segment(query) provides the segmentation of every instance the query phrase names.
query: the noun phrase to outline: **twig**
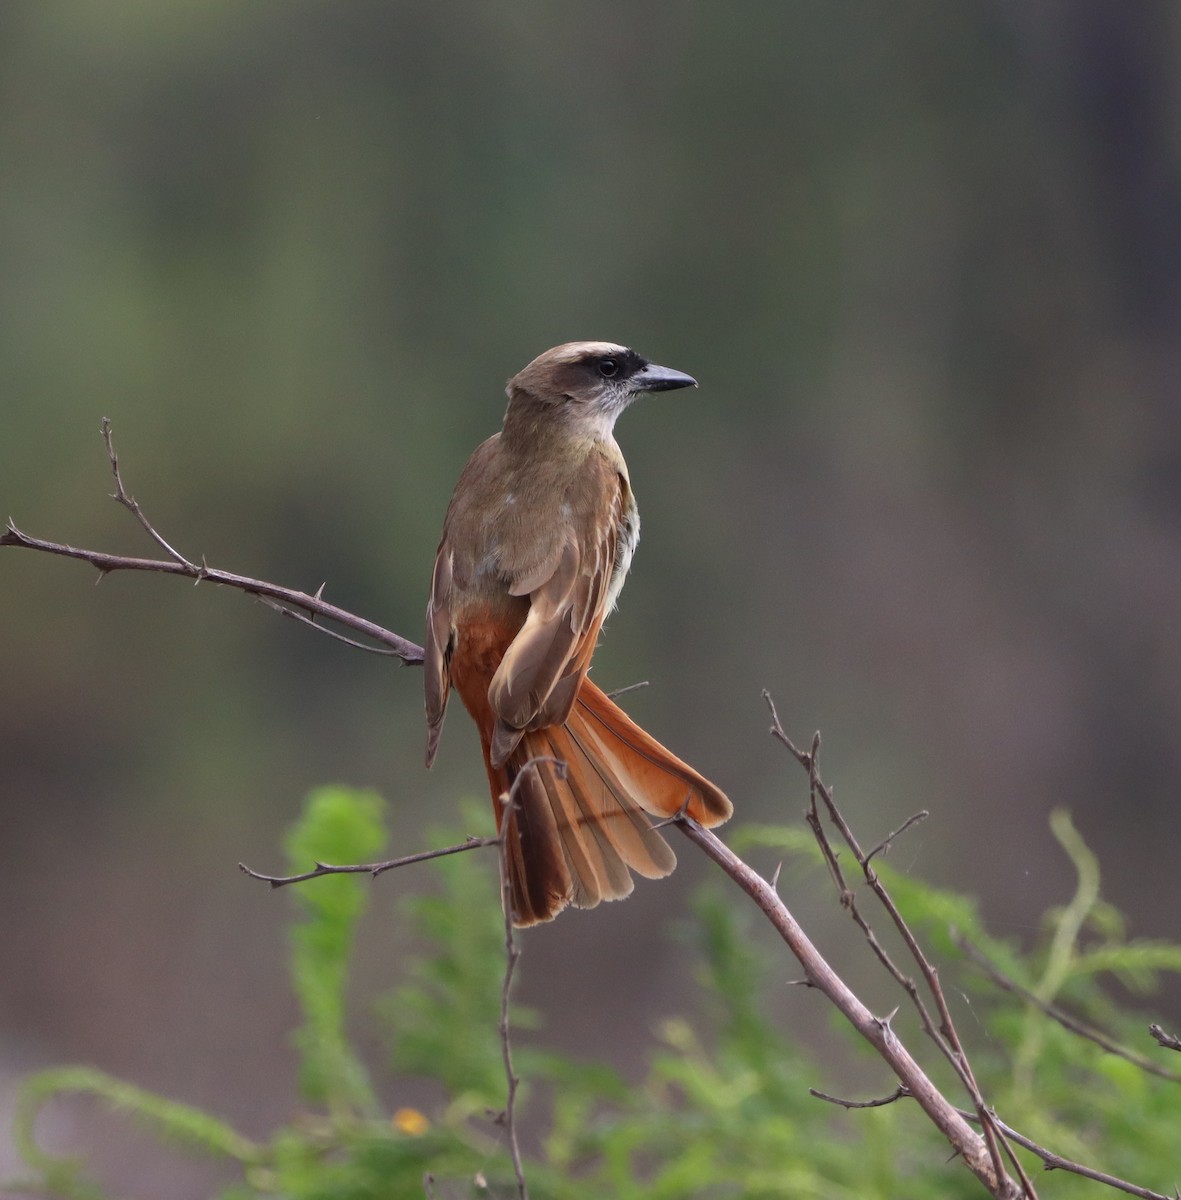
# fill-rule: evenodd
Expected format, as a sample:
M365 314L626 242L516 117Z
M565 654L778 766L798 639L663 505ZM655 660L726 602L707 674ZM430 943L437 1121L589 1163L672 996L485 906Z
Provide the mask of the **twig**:
M513 1066L509 1015L512 983L520 953L515 937L508 857L508 836L522 781L530 771L536 772L542 763L549 763L560 777L565 777L566 763L550 757L540 756L529 760L521 767L504 801L498 838L500 875L504 924L504 939L506 963L502 989L499 1028L506 1081L506 1102L503 1121L517 1183L519 1200L529 1200L515 1122L515 1104L519 1081Z
M1181 1074L1159 1065L1152 1060L1120 1045L1097 1028L1071 1015L1054 1005L1042 1000L1031 991L1009 977L978 948L959 932L953 932L952 937L955 944L1001 989L1019 997L1071 1032L1094 1043L1104 1050L1130 1062L1146 1072L1170 1081L1181 1083ZM1159 1030L1160 1026L1150 1026L1149 1031Z
M865 1109L885 1106L893 1103L900 1099L909 1097L910 1093L904 1086L900 1085L894 1092L884 1097L863 1101L854 1101L833 1096L813 1088L809 1088L809 1094L818 1099L848 1109Z
M167 542L149 521L138 503L126 490L122 479L117 455L113 445L112 424L109 417L103 416L101 423L101 429L116 487L116 491L112 498L131 512L151 538L177 563L194 572L197 568Z
M1103 1184L1144 1200L1178 1200L1181 1195L1176 1189L1170 1196L1162 1194L1068 1159L1040 1145L1011 1127L992 1112L989 1117L1006 1137L1039 1157L1047 1171L1060 1169ZM966 1120L978 1122L979 1118L976 1114L959 1110Z
M865 865L868 865L873 858L880 853L888 853L894 840L914 825L928 818L930 814L927 810L921 810L910 817L897 829L892 832L876 846L865 855Z
M1181 1052L1181 1038L1166 1032L1159 1024L1154 1023L1149 1025L1148 1030L1162 1048Z
M1035 1197L1036 1193L1016 1156L1006 1147L1001 1146L989 1118L989 1112L953 1022L936 968L930 962L870 862L873 856L889 846L892 840L926 816L925 812L914 815L868 854L864 854L850 826L837 806L830 788L820 778L818 762L820 734L814 734L809 752L799 751L783 728L770 693L764 689L763 696L772 717L771 732L808 772L810 804L806 817L839 890L841 903L861 930L876 957L907 994L919 1016L923 1028L959 1076L978 1113L996 1175L1004 1175L1002 1153L1008 1157L1021 1181L1024 1196ZM820 817L818 798L855 858L868 885L886 911L920 971L940 1017L937 1028L913 980L897 967L858 908L855 894L846 883L836 854L829 842Z
M499 837L487 837L479 838L469 836L465 842L447 847L418 853L378 863L337 865L315 862L313 871L287 876L271 876L256 871L239 862L239 869L249 877L269 883L273 889L328 875L355 873L365 873L375 877L389 870L462 852L501 844Z
M1011 1200L1034 1195L1031 1185L1024 1190L999 1166L987 1141L974 1131L923 1071L885 1019L875 1017L828 964L770 885L710 831L686 815L677 821L679 829L745 891L768 919L802 966L809 983L822 992L886 1062L909 1093L962 1157L965 1164L997 1200Z
M619 697L630 692L649 686L649 681L642 680L622 687L610 692L606 693L608 699L615 700Z
M104 418L102 431L116 484L115 500L130 511L149 535L170 557L165 560L116 555L35 538L23 532L9 518L6 530L0 536L0 545L28 549L89 562L103 576L120 570L152 572L179 575L193 579L196 583L209 582L238 589L259 598L276 601L332 621L387 647L406 665L422 665L423 648L396 633L321 599L322 587L313 595L260 580L209 567L203 559L199 564L188 560L171 546L147 519L138 503L127 493L112 443L110 421Z
M677 812L671 816L652 823L651 827L655 830L660 830L669 826L679 825L688 814L690 805L692 800L692 795L687 793L685 798Z
M257 596L259 602L284 617L302 624L318 633L328 636L349 646L366 652L384 656L400 657L399 652L392 648L370 645L348 637L316 622L315 618L279 603L265 596ZM323 584L312 599L319 599L323 589Z

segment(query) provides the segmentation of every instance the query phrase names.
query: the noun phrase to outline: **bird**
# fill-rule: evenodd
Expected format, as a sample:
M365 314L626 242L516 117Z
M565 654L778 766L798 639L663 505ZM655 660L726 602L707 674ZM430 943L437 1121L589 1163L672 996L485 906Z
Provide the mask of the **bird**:
M626 463L612 432L617 418L638 396L698 386L692 375L657 365L622 344L577 340L544 351L508 381L504 427L477 447L461 473L447 509L431 580L424 654L428 769L435 761L450 691L455 689L478 729L505 861L513 924L527 926L551 920L566 907L590 908L633 892L632 872L651 879L667 876L677 864L674 854L649 817L659 821L687 815L708 828L729 819L734 809L724 793L633 722L587 675L600 630L619 598L639 537L639 518Z

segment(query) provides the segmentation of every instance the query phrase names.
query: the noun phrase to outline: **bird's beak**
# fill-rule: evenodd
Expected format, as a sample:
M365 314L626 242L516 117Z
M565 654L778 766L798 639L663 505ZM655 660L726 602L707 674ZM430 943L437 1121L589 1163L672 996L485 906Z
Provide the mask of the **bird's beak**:
M690 375L656 364L650 363L632 376L630 382L632 392L653 392L671 390L686 387L697 387L697 381Z

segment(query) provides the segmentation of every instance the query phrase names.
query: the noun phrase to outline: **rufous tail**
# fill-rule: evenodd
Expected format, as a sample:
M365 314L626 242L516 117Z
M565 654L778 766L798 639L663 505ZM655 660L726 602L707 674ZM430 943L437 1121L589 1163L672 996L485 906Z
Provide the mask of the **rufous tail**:
M732 815L732 804L721 791L641 729L590 680L585 678L566 724L527 732L502 769L488 767L500 824L503 814L502 800L530 760L537 760L517 783L507 849L514 923L522 926L549 920L569 904L585 909L629 894L633 889L632 871L649 878L664 877L677 864L673 852L644 814L663 820L684 812L705 826L717 825Z

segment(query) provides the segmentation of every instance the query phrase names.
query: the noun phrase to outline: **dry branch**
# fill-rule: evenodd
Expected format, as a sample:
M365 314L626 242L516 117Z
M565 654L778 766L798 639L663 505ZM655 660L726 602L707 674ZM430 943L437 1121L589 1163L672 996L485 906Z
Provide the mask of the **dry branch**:
M376 877L386 871L467 851L500 844L500 838L469 836L463 843L376 863L337 865L315 862L312 870L298 874L285 876L272 876L258 872L239 862L239 869L249 877L269 883L273 889L329 875L352 873L364 873Z
M423 647L393 632L322 599L323 586L312 594L210 567L203 560L199 563L190 560L172 547L147 519L139 505L126 491L114 447L109 418L103 418L102 432L116 485L115 500L130 511L147 533L168 555L168 559L152 559L115 555L35 538L25 533L9 518L5 532L0 535L0 546L28 549L88 562L104 576L117 571L142 571L177 575L192 579L196 583L209 582L237 589L264 600L290 606L297 611L285 610L288 615L311 623L311 618L320 617L350 629L386 647L406 665L422 665Z
M677 823L686 836L708 855L759 907L804 969L807 982L824 994L867 1042L873 1046L902 1084L990 1193L999 1200L1016 1200L1036 1194L1011 1180L1003 1170L998 1171L990 1147L937 1088L896 1035L888 1017L878 1017L871 1013L826 961L776 893L773 887L713 834L686 816Z
M1145 1072L1170 1081L1181 1083L1181 1075L1119 1044L1102 1031L1042 999L1002 972L981 950L957 932L952 936L955 943L997 987L1019 997L1074 1034L1097 1045L1105 1051L1132 1063ZM1160 1027L1154 1025L1149 1027L1161 1046L1169 1047L1169 1041L1161 1039ZM1180 1043L1170 1048L1181 1048Z
M923 813L915 814L866 855L835 801L832 791L821 779L819 771L820 734L814 734L809 751L800 751L784 730L769 692L762 693L772 716L771 733L808 773L810 806L806 818L839 891L840 900L865 937L876 957L909 997L925 1031L959 1076L977 1112L996 1179L1005 1179L1002 1155L1008 1158L1021 1182L1021 1194L1031 1198L1037 1194L1015 1154L1005 1145L983 1097L955 1027L935 965L931 964L871 863L873 856L888 850L893 840L927 815ZM865 880L890 919L920 971L940 1019L937 1027L914 981L895 964L858 907L856 896L845 880L838 859L825 830L818 801L854 857Z

